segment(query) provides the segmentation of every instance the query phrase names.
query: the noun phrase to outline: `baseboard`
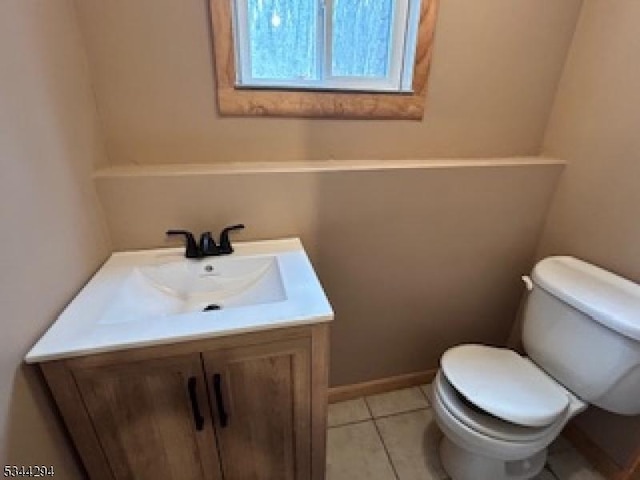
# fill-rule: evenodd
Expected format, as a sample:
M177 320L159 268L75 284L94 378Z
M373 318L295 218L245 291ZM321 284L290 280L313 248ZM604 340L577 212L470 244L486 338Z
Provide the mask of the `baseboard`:
M632 459L624 470L623 475L619 480L640 480L640 445L636 449Z
M563 434L573 445L591 464L598 471L609 480L640 480L640 458L636 458L627 468L621 468L596 444L577 426L571 421L564 429Z
M635 460L626 472L625 471L626 479L624 480L640 480L640 455L639 453Z
M361 397L419 385L431 382L435 376L437 369L434 369L425 371L406 374L374 380L360 383L334 387L329 388L329 403L334 403L353 399Z

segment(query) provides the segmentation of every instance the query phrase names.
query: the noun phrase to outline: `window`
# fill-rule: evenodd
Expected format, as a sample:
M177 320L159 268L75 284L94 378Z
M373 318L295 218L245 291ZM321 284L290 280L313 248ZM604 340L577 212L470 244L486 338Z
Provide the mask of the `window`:
M221 114L261 115L330 116L370 118L422 118L431 50L437 0L210 0L217 79L218 105Z
M411 91L411 85L420 0L234 0L234 25L236 61L238 65L236 83L237 87L283 87L307 89L329 89L371 91Z

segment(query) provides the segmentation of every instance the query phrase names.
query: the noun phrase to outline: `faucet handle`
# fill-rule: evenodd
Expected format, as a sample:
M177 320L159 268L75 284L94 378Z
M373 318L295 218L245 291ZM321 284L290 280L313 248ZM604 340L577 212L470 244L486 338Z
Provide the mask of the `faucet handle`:
M219 255L219 249L215 242L214 238L212 236L211 232L205 232L201 234L199 246L202 256L212 256Z
M228 226L223 229L220 234L220 241L219 250L221 254L230 254L234 251L229 238L229 234L231 231L243 229L245 228L243 224L238 224L236 225Z
M194 236L191 232L184 230L168 230L166 233L167 236L177 235L181 235L185 237L186 241L186 249L185 256L188 258L198 258L202 257L202 253L198 247L195 240Z

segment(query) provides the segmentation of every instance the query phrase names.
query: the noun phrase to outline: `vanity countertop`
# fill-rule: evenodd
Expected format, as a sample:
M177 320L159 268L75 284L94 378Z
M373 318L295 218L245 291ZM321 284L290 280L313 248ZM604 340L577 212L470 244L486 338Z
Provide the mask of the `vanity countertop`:
M120 350L166 344L331 321L335 316L299 238L285 239L235 243L233 255L195 260L184 259L184 248L170 248L114 253L75 297L25 357L27 364ZM139 315L125 315L126 304L121 299L129 296L128 303L133 299L127 290L144 276L140 272L158 265L184 265L184 269L205 268L209 271L224 265L229 265L238 259L248 259L257 263L267 258L273 264L283 291L283 297L252 304L244 304L212 311L195 310ZM115 303L125 304L121 309L125 314L107 316L106 312L113 311ZM148 296L146 301L157 309L163 300L153 302L154 296ZM164 294L159 290L146 285L146 290L154 290L157 297ZM173 297L165 295L168 301L177 301Z

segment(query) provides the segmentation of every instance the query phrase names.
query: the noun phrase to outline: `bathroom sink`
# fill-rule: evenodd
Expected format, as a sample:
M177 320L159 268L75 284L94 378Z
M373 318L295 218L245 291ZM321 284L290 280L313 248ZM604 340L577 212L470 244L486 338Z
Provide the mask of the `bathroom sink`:
M329 321L333 319L333 312L300 240L288 239L234 243L235 251L230 255L200 259L186 259L183 247L114 253L65 309L51 327L26 356L28 363L148 346Z
M146 320L164 316L190 312L210 311L283 301L287 299L282 282L277 257L272 255L252 257L210 257L203 260L175 259L175 255L169 256L159 254L156 263L134 268L98 322L102 324Z

